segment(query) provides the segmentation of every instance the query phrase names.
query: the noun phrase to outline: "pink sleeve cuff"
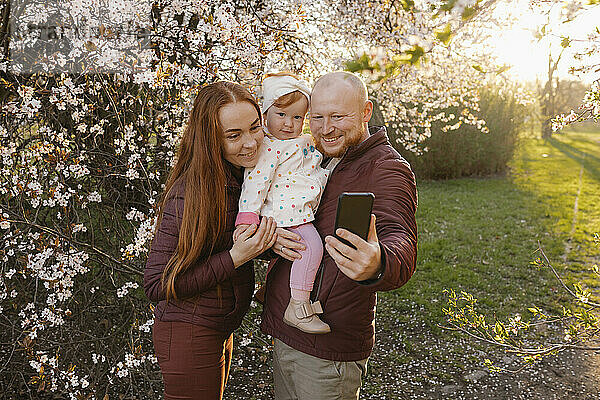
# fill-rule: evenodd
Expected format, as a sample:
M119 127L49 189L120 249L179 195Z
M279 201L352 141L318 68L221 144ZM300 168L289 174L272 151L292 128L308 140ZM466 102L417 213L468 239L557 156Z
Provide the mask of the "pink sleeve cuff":
M258 226L260 221L259 217L256 213L250 212L240 212L237 216L235 223L235 227L241 224L246 224L248 225L255 224Z

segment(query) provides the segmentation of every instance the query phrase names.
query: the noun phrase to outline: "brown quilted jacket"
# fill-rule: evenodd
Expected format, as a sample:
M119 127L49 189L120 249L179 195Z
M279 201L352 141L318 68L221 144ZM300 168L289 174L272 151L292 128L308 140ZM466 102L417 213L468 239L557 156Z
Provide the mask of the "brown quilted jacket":
M417 229L415 217L417 198L415 178L408 163L393 149L388 140L385 128L371 128L371 137L349 150L332 172L317 212L314 223L322 238L333 234L338 196L343 192L373 192L375 196L373 212L376 216L376 229L382 252L383 275L379 279L362 282L353 281L341 272L326 251L313 290L313 298L321 302L324 312L320 317L330 325L332 332L324 335L307 334L283 323L283 313L290 299L289 280L291 263L280 257L271 262L265 285L265 294L261 328L263 332L281 340L293 348L314 356L335 361L355 361L367 358L371 353L374 343L376 292L393 290L402 286L409 280L415 270L417 251Z
M176 321L192 323L220 331L230 333L240 325L243 317L248 310L254 289L254 272L251 261L235 269L229 251L233 244L232 238L243 176L241 171L226 163L228 172L226 228L216 244L212 254L200 257L195 264L177 278L175 289L179 300L170 299L167 304L161 282L162 273L168 261L176 248L184 206L184 184L176 184L174 191L175 195L165 203L162 221L152 244L144 273L144 290L150 300L158 303L155 309L155 317L162 321Z

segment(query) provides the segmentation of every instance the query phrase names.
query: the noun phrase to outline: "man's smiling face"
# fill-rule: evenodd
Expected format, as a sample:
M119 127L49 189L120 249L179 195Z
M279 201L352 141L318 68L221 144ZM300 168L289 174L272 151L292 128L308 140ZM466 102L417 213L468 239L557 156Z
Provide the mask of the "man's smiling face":
M341 80L325 85L316 85L311 95L310 110L310 126L311 132L315 139L317 149L326 156L335 157L341 157L349 147L359 144L368 137L364 122L365 104L361 104L359 97L351 85Z

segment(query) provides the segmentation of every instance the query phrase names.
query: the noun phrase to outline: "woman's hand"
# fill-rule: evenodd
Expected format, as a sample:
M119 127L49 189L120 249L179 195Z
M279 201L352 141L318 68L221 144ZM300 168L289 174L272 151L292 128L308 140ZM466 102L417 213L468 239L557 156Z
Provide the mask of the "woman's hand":
M276 229L276 223L272 217L267 218L263 217L258 227L254 224L248 226L245 230L241 232L236 240L234 240L234 244L230 252L231 257L236 268L251 260L268 249L273 246L277 238Z

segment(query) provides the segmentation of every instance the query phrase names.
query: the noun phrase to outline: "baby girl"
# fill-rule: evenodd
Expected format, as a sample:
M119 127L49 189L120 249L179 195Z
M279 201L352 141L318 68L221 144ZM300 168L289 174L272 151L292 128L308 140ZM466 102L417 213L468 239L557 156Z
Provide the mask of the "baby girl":
M323 255L323 245L320 237L312 222L327 180L328 171L319 167L323 156L316 150L311 134L303 134L304 119L308 109L310 98L310 91L307 85L293 74L282 72L273 74L267 74L263 82L263 99L262 110L264 118L265 137L259 151L257 166L246 171L239 204L239 213L236 220L236 234L248 224L259 224L259 216L274 217L278 227L284 227L300 236L306 247L305 251L300 251L302 258L294 261L291 268L290 281L291 298L283 317L285 323L308 333L322 334L330 332L330 327L316 315L323 312L319 302L310 303L310 295L315 277Z

